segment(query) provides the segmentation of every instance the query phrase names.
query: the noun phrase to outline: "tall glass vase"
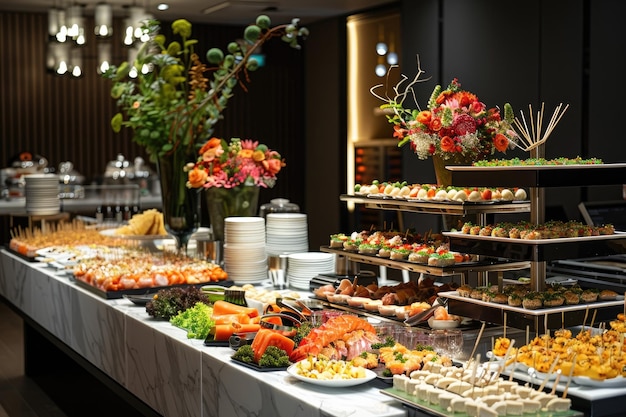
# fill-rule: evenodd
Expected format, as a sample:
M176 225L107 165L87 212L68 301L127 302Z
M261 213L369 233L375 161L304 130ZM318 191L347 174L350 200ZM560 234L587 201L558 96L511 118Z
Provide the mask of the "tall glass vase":
M259 187L255 186L240 186L232 188L213 187L205 189L205 196L212 230L214 239L219 241L224 242L224 219L228 217L252 217L257 215L257 211L259 195Z
M184 149L175 149L172 153L158 158L157 166L160 182L162 201L162 207L165 229L176 239L176 249L179 254L186 254L188 242L191 236L199 228L199 190L186 187L187 179L187 173L184 169L185 165L196 158L195 152Z

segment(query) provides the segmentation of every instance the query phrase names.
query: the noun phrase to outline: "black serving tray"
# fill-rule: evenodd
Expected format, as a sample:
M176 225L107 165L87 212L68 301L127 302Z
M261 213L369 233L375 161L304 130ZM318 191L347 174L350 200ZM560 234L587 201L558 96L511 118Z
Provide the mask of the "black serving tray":
M83 281L77 279L72 275L70 277L70 281L74 282L76 285L96 295L106 299L119 299L127 295L146 295L155 293L162 289L173 288L177 287L186 288L191 286L199 288L204 286L213 284L228 287L234 285L233 281L229 280L214 282L213 281L195 284L181 284L166 286L143 288L131 289L115 291L105 291L95 287Z
M260 367L259 365L251 363L244 362L233 357L231 357L231 360L236 363L259 372L285 371L289 366L281 367Z
M626 164L622 163L612 164L576 165L517 166L480 167L476 166L447 166L448 170L452 171L452 183L462 183L468 186L501 187L505 186L514 187L549 187L582 186L621 184L626 173Z

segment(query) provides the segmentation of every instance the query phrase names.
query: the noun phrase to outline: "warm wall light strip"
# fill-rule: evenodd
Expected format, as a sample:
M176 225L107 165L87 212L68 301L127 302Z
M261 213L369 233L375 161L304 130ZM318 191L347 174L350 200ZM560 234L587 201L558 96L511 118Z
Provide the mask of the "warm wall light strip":
M355 182L355 142L358 140L359 134L358 112L356 110L358 107L358 95L357 93L359 72L358 69L358 53L359 49L356 22L349 18L347 24L347 56L348 60L347 65L348 76L347 97L347 170L347 191L354 190ZM353 212L356 205L352 202L347 202L347 208L349 212Z

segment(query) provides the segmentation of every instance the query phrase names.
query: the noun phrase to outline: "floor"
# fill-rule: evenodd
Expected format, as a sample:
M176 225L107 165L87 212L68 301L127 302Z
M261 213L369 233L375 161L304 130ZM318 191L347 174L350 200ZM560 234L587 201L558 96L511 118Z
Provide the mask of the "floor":
M0 417L68 417L43 391L33 380L24 374L23 331L23 323L21 318L10 309L7 305L0 301Z

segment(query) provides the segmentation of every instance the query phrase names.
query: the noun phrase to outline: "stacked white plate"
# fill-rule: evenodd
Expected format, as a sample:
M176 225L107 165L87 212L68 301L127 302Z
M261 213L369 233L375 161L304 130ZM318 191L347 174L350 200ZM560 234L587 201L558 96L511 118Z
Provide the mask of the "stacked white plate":
M275 256L284 254L308 252L308 230L307 215L303 213L269 213L266 217L266 248L268 256Z
M303 253L293 253L288 255L288 261L287 278L289 286L297 289L308 290L310 287L310 280L320 274L335 273L335 254L319 252L305 252Z
M265 238L265 220L260 217L229 217L225 219L224 234L224 269L228 273L229 279L233 280L236 284L255 283L266 281L268 276L267 267L267 260Z
M32 174L24 176L25 182L25 190L26 210L28 214L35 215L49 215L58 214L60 210L59 188L60 189L58 176L51 174Z

